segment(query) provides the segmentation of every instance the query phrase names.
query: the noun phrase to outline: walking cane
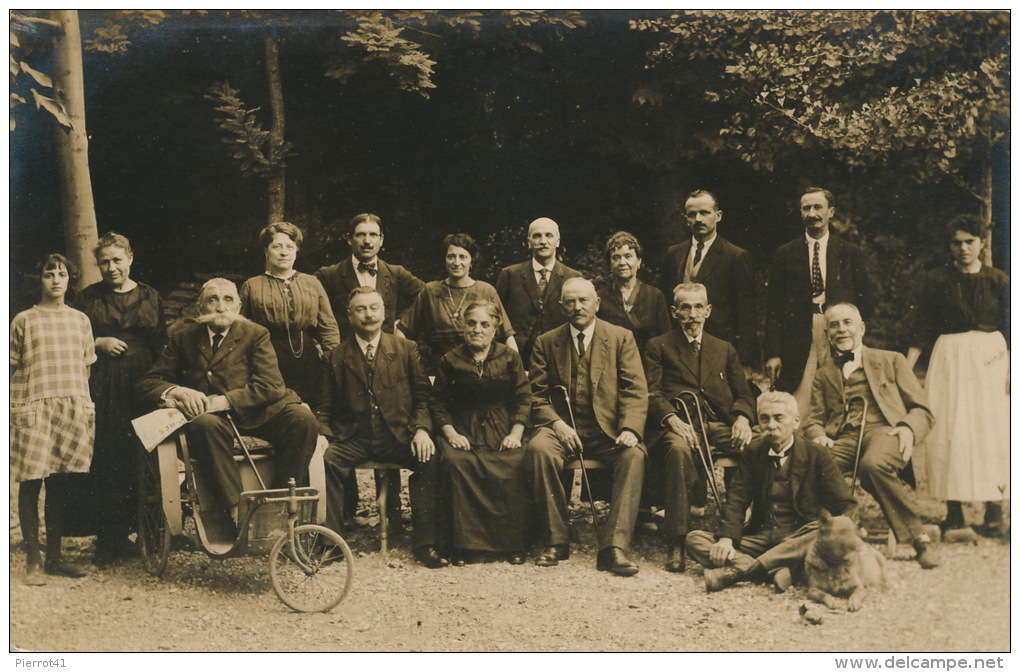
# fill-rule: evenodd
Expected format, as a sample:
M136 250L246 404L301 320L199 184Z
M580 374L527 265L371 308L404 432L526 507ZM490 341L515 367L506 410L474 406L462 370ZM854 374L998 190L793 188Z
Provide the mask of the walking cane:
M240 445L258 480L260 485L263 490L268 489L258 470L246 444L241 435L230 413L229 412L225 414L230 424L236 439Z
M592 517L597 539L601 540L599 525L593 492L591 488L583 455L583 446L582 450L578 451L577 455L581 468L584 485L588 491ZM576 431L576 426L567 388L562 385L556 385L554 389L562 392L566 406L571 427Z
M701 447L696 450L701 460L702 465L706 472L707 476L717 508L721 512L722 506L717 483L715 478L714 465L711 455L711 448L708 438L705 424L698 397L694 392L689 390L680 392L673 400L674 407L678 412L682 409L689 425L694 426L691 414L687 405L681 397L689 394L693 399L701 430L703 442Z
M849 398L846 402L844 423L849 416L850 404L856 400L862 401L862 413L861 424L858 437L851 484L851 496L854 496L857 484L859 466L869 404L867 398L859 395Z

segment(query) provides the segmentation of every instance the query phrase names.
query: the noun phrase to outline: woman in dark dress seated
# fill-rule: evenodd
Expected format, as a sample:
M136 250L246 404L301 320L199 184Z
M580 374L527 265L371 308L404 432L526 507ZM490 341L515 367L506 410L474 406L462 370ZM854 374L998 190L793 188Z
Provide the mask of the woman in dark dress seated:
M599 318L632 331L639 350L643 354L645 345L650 338L666 333L671 329L670 313L665 298L660 290L638 280L638 272L642 262L642 248L635 236L621 231L612 235L606 243L605 254L612 279L599 289L600 307L598 313Z
M442 446L444 487L449 504L454 565L463 565L468 551L506 553L510 564L521 564L526 560L524 532L527 498L523 459L522 438L531 410L531 390L519 353L493 340L502 318L499 307L489 300L469 303L464 312L463 342L440 359L435 385L432 412Z
M135 552L128 536L134 529L137 505L136 493L138 446L130 421L142 412L136 404L135 383L147 372L167 338L162 299L156 290L131 278L133 255L128 238L110 231L100 239L94 254L103 279L81 291L75 305L90 318L98 360L91 367L89 386L96 409L96 433L91 470L94 504L94 517L97 535L94 563L101 567Z

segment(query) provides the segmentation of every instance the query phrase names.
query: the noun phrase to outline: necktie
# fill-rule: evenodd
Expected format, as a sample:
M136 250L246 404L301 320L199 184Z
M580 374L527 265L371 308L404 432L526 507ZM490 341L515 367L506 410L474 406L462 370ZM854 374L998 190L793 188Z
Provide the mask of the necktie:
M845 352L838 352L834 355L833 359L837 366L841 367L845 364L854 360L854 353L852 350Z
M771 455L770 453L770 458L772 462L773 471L778 472L782 465L782 455Z
M584 357L585 352L585 347L584 342L585 336L584 332L580 332L577 337L578 345L578 349L579 359Z
M540 296L544 297L546 291L548 286L548 269L544 268L539 270L540 275L540 279L538 285L539 292Z
M824 282L822 276L820 265L820 242L814 241L813 254L811 273L811 277L812 293L813 297L819 297L824 291Z
M378 273L377 268L375 264L369 264L364 262L360 262L358 266L358 271L362 273L367 273L374 276Z
M212 340L212 351L214 355L217 352L224 338L222 334L218 333L214 333Z
M371 343L366 346L365 355L366 359L370 364L374 362L375 356L374 347Z
M696 359L700 359L700 353L701 345L698 340L692 340L691 345Z
M696 269L701 260L704 247L704 242L698 241L695 254L693 261L692 267Z

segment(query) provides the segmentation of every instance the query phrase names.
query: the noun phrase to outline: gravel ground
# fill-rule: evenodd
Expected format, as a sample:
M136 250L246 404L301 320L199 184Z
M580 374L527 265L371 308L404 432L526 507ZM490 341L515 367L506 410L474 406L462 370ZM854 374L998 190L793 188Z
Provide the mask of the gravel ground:
M16 529L11 534L10 571L10 641L12 649L65 652L114 651L494 651L752 651L1009 651L1010 547L1008 541L982 540L975 545L942 545L943 566L925 572L912 560L913 550L901 546L888 564L889 590L872 594L862 612L826 611L822 624L810 626L798 616L806 594L802 587L779 595L767 586L744 584L716 594L705 594L700 567L681 575L664 572L665 548L657 533L641 528L636 535L632 557L641 565L641 574L629 579L595 571L594 535L581 507L574 506L576 543L570 560L553 569L493 562L430 571L412 561L407 533L396 538L387 560L380 556L374 518L347 537L356 555L353 588L347 599L330 614L299 614L289 611L274 595L264 557L212 560L200 552L176 551L163 578L147 576L138 560L125 561L78 580L51 577L44 587L28 587L19 583L25 563ZM86 563L92 555L91 538L65 540L70 558ZM937 503L920 501L926 520L935 521L944 513ZM872 501L864 505L865 523L874 528L880 515Z

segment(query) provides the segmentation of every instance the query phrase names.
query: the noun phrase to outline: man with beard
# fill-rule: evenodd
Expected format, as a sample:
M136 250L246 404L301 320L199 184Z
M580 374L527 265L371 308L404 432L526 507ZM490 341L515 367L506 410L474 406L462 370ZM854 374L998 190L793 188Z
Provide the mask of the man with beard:
M557 299L565 280L581 274L556 260L560 239L559 225L551 218L541 217L530 223L528 230L528 245L531 252L531 260L502 268L496 283L496 291L506 311L508 319L514 326L523 364L528 368L537 337L567 321L566 314Z
M715 195L705 190L696 190L689 195L685 203L685 216L693 237L669 248L662 276L664 294L671 298L675 285L682 283L698 283L704 285L712 300L713 309L704 326L708 332L735 347L744 366L756 368L760 366L757 331L758 309L754 297L754 275L750 253L718 235L718 225L724 216Z
M560 477L567 459L577 452L605 463L612 469L612 491L610 512L597 557L596 569L624 576L635 576L639 569L623 552L629 546L637 516L645 468L646 450L640 439L647 415L647 385L634 337L630 331L595 318L600 302L592 282L580 277L567 279L562 286L561 306L569 322L540 336L536 341L530 375L534 401L532 419L537 429L528 446L524 461L529 475L535 534L546 547L535 563L540 566L554 566L569 557L566 491ZM561 386L566 390L572 415L565 406Z
M192 455L201 467L210 471L216 485L215 502L203 508L229 513L236 524L241 482L239 470L233 458L234 435L229 421L223 414L229 411L242 431L269 441L277 451L272 488L284 488L292 477L300 486L307 483L307 469L319 438L316 419L295 393L284 386L268 330L239 316L240 302L235 284L223 278L213 278L202 286L197 302L200 315L196 321L171 332L169 342L158 359L137 385L145 400L155 404L177 407L190 421L184 428Z
M385 307L385 318L382 326L383 332L393 334L396 318L413 303L426 284L401 266L384 262L377 257L385 242L380 216L370 213L363 213L353 217L349 224L346 238L353 255L336 264L318 269L315 274L325 289L337 320L342 340L352 338L354 329L347 317L347 300L353 289L360 286L376 288L383 299Z
M355 333L328 355L329 383L325 395L316 405L316 415L329 427L330 443L325 455L328 503L326 526L343 533L346 478L355 466L367 461L397 463L413 471L409 483L413 531L413 546L416 559L429 568L447 567L450 561L439 552L441 528L438 519L440 496L439 456L431 436L432 424L429 407L430 383L425 373L414 342L381 332L385 311L383 299L376 289L361 286L352 291L346 313Z
M675 287L672 312L680 328L650 340L646 352L646 370L649 386L650 443L652 458L663 481L666 515L664 528L670 545L666 571L681 572L685 569L684 544L689 525L690 497L699 482L692 451L698 450L700 428L691 425L678 415L671 402L684 392L684 398L694 423L699 421L693 402L695 397L701 406L710 447L730 457L738 458L741 450L752 440L751 422L754 412L752 396L737 353L732 345L705 332L705 325L712 312L704 284L684 283Z
M811 186L800 198L800 213L805 229L805 235L783 245L776 252L769 276L764 346L765 370L778 389L793 393L802 414L806 416L814 371L830 357L824 328L824 313L826 306L842 302L854 303L867 319L875 303L876 289L865 268L864 254L861 248L844 240L830 230L830 222L835 213L834 196L827 190Z
M825 314L827 338L833 349L833 358L820 366L814 377L810 414L803 433L815 443L828 448L844 473L853 473L862 423L865 430L861 441L859 468L862 486L877 500L897 540L914 546L918 563L925 569L937 567L940 561L936 550L909 498L900 474L911 458L914 446L925 439L934 424L934 418L928 408L925 393L904 356L895 352L865 347L862 343L865 325L857 308L851 304L841 303L829 307ZM868 405L853 400L864 399Z
M698 529L686 537L687 553L703 566L706 591L715 592L744 580L762 580L770 577L780 591L785 591L792 584L791 569L801 564L809 546L818 533L818 522L824 509L835 515L854 515L857 505L833 458L825 448L808 441L797 430L801 421L795 399L786 392L765 392L757 398L757 416L761 437L755 440L742 452L736 474L730 486L716 535ZM745 527L746 514L750 506L752 515Z

